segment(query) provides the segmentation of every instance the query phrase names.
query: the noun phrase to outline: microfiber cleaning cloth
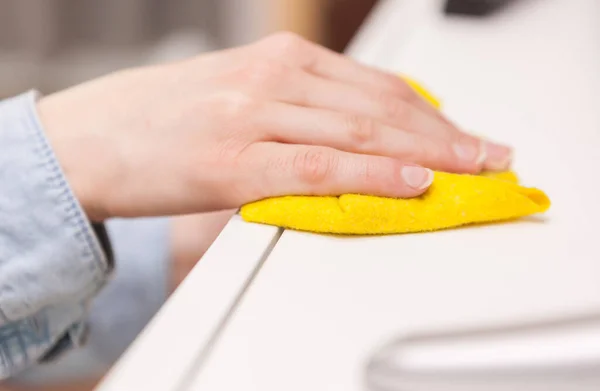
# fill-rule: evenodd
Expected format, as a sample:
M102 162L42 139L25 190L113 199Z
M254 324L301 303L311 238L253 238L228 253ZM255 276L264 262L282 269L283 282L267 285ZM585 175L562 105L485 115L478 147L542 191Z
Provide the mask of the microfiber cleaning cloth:
M241 216L247 221L312 232L344 234L382 234L403 233L438 230L470 224L507 220L546 211L550 205L548 197L538 189L523 187L511 180L516 176L511 172L502 173L497 176L493 174L479 175L464 175L435 172L433 183L426 193L417 198L399 199L353 194L345 194L338 197L324 196L289 196L270 198L245 205L240 209Z
M393 234L439 230L471 224L510 220L529 215L545 212L550 206L550 199L540 190L521 186L515 173L510 171L495 173L489 172L478 175L458 174L435 172L433 183L427 191L419 197L403 199L379 197L355 194L346 194L339 196L288 196L269 198L244 205L239 212L244 220L298 230L322 233L347 234ZM405 78L409 84L431 104L439 109L439 101L413 80Z

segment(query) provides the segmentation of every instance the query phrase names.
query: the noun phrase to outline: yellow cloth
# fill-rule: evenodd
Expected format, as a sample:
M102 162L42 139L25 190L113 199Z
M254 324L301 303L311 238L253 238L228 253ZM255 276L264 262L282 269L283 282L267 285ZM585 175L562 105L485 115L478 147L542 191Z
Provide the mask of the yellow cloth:
M353 194L346 194L338 197L290 196L271 198L245 205L241 210L241 216L247 221L268 224L288 228L313 232L347 234L381 234L402 233L437 230L469 224L507 220L546 211L550 205L548 197L539 189L523 187L509 180L498 178L491 174L484 176L452 174L436 172L433 184L424 195L416 198L396 199ZM513 173L505 173L500 176L514 178Z
M513 171L497 173L486 172L479 175L466 175L435 172L432 186L420 197L405 199L397 199L354 194L346 194L338 197L298 196L288 196L271 198L244 205L241 209L240 214L244 220L311 232L345 234L382 234L403 233L438 230L470 224L508 220L545 211L550 207L550 200L541 190L520 186L518 178ZM405 78L413 88L435 107L439 107L439 101L413 80Z

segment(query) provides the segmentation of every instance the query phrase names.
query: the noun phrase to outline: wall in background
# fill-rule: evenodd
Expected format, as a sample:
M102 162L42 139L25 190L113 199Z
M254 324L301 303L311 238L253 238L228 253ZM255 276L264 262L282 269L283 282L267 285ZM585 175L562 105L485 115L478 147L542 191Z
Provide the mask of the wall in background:
M131 0L107 0L97 1L75 0L0 0L0 97L6 97L34 87L47 93L126 67L173 60L212 50L248 43L277 30L292 30L313 41L326 45L337 51L342 51L376 0Z

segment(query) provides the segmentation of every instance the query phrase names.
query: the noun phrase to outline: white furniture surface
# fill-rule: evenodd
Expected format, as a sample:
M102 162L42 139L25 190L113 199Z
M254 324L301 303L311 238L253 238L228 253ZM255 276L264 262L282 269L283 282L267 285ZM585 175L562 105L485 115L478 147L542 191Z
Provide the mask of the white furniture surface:
M600 310L600 252L598 248L600 141L600 4L595 0L521 0L489 19L445 18L439 0L385 0L378 6L348 52L351 56L372 65L413 75L441 97L448 116L467 129L516 146L516 169L524 183L546 190L554 204L547 215L514 222L423 234L349 238L310 234L245 223L236 215L180 288L98 388L102 391L139 390L183 391L206 390L363 390L364 364L377 347L395 337L423 331L537 319Z

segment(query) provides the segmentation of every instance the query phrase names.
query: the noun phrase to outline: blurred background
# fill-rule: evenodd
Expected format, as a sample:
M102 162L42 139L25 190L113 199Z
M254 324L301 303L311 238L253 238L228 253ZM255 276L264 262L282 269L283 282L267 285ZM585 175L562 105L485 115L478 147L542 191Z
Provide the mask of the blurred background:
M46 94L124 67L172 60L212 50L246 44L277 30L289 30L337 51L342 51L377 0L100 0L0 0L0 98L10 96L34 87Z
M338 52L343 52L369 13L381 0L58 0L0 0L0 99L34 88L47 94L123 68L171 61L215 50L246 44L277 31L291 31ZM531 103L536 92L548 87L548 79L561 96L533 106L542 114L553 107L575 113L578 124L593 124L595 120L593 106L597 101L594 89L588 86L597 64L595 53L590 53L585 20L581 32L575 28L586 10L595 10L592 0L538 0L539 4L563 4L570 13L556 12L549 6L550 14L532 12L527 24L519 24L517 30L490 30L485 37L493 46L480 46L481 40L469 40L468 29L449 29L451 36L441 44L454 41L455 45L437 46L452 61L446 61L443 72L452 72L467 79L465 70L476 70L467 76L473 78L472 91L488 89L490 84L499 90L498 101L507 100L512 107ZM101 359L92 351L77 349L54 364L34 368L8 387L0 383L0 391L90 391L112 363ZM407 71L415 71L425 63L424 74L438 75L440 90L444 90L446 77L430 70L440 66L425 57L408 64ZM368 41L375 53L398 45L402 34L395 30L393 34ZM460 5L499 4L509 0L471 0L467 1L446 1L459 9ZM535 35L538 28L543 31L548 15L553 20L562 18L560 29L545 29L545 35ZM494 59L509 65L500 77L492 78ZM553 146L547 144L539 151L537 142L534 151L540 156L555 157ZM574 123L572 118L567 115L556 117L565 121L555 129L569 129ZM500 129L504 123L512 126L511 119L494 117L495 128ZM192 236L196 245L203 240L207 247L214 237ZM536 113L531 123L543 123L544 116ZM413 0L415 7L435 1ZM420 35L420 40L427 40L439 33ZM188 225L190 232L201 232L196 225ZM387 4L405 4L403 0L389 0ZM533 37L520 41L529 31L533 31ZM519 94L513 94L514 85L520 86ZM495 79L490 83L476 83L480 80ZM576 3L582 10L565 6ZM407 24L403 18L397 25L403 27ZM453 60L452 50L460 54ZM569 78L554 78L566 73ZM189 261L194 262L199 258L191 256ZM511 83L497 82L510 79ZM598 13L586 12L593 17Z

